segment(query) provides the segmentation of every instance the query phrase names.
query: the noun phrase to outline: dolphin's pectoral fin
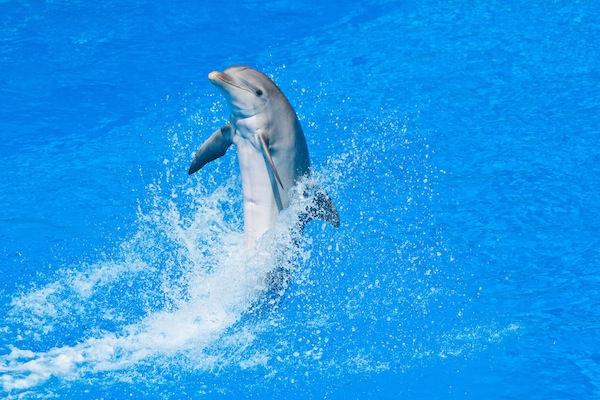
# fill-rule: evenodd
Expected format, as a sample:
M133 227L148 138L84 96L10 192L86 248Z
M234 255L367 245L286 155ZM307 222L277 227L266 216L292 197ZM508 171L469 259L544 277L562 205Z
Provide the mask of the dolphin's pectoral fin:
M202 145L196 153L187 173L190 175L196 172L208 163L224 155L232 143L233 131L232 125L229 123L213 133Z
M264 154L268 160L273 171L275 176L281 187L281 188L285 190L285 188L283 185L280 177L273 161L265 138L265 134L263 130L259 129L258 132L258 136L260 140Z
M328 194L322 189L318 189L307 207L305 212L300 216L303 225L314 219L320 219L330 223L333 227L338 228L340 225L340 221L337 209Z

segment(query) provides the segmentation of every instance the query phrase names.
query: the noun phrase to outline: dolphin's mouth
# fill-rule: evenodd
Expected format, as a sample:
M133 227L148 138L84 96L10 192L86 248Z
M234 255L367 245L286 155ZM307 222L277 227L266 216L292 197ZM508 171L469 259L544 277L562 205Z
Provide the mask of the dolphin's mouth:
M247 91L251 93L255 93L259 90L256 86L245 80L239 78L242 85L235 81L232 76L224 72L212 71L214 72L209 73L208 77L212 84L223 88L227 85L235 87L239 89Z
M226 85L232 86L243 90L250 91L249 89L241 86L234 82L231 76L224 72L212 71L214 72L209 73L208 77L212 84L222 87Z
M229 77L224 73L222 73L217 71L213 71L209 73L208 78L211 82L212 83L216 85L220 85L222 83L230 84L230 79L226 79Z

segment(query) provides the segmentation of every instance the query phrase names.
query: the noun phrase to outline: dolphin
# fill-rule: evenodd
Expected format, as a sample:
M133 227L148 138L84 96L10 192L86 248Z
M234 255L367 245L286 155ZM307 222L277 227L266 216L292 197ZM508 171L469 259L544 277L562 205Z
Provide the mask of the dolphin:
M242 181L244 213L244 231L248 247L252 248L258 239L266 232L274 227L279 213L288 206L290 201L289 192L302 176L310 175L310 162L308 148L304 134L296 113L282 92L271 79L261 72L246 66L232 66L221 72L213 71L207 77L223 94L230 108L230 119L228 123L213 133L196 152L188 171L190 175L196 172L208 163L224 155L232 144L236 145ZM318 190L312 202L300 217L302 226L311 219L318 218L325 220L335 227L339 227L340 222L336 208L329 196L322 190Z

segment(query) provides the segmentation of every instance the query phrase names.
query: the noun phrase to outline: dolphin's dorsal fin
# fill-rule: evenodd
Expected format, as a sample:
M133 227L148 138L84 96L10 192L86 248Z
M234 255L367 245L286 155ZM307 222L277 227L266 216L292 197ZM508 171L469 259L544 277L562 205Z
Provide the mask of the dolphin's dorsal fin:
M192 162L187 173L190 175L196 172L208 163L224 155L232 143L233 131L231 123L230 122L212 134L202 145L196 153Z
M271 156L266 140L264 136L265 134L263 130L262 129L258 129L258 136L259 138L265 155L268 160L273 171L275 176L281 187L281 188L285 190L285 188L282 183L281 179L278 173Z
M338 228L340 225L340 221L338 212L333 202L329 196L325 191L318 191L315 200L315 204L319 207L319 211L316 212L316 217L324 220L332 225L333 227Z
M320 219L330 223L333 227L338 228L340 225L340 221L337 209L328 194L322 189L318 189L314 196L312 201L307 208L307 222L312 219Z

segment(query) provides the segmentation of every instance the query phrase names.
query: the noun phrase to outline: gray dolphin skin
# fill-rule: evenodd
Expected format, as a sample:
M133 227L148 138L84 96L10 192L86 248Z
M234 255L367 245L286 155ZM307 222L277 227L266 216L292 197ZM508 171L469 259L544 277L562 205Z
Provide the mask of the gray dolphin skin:
M310 163L308 149L304 134L296 114L289 102L273 81L264 74L247 66L232 66L221 72L213 71L208 76L209 80L222 92L230 108L230 122L213 133L197 151L189 168L188 174L193 174L208 163L224 155L232 143L236 145L242 181L244 200L244 230L248 247L253 247L256 240L269 230L274 227L279 212L288 206L290 201L288 192L300 178L310 173ZM305 221L315 218L324 219L335 227L339 227L339 218L336 208L327 194L320 190L306 212Z

